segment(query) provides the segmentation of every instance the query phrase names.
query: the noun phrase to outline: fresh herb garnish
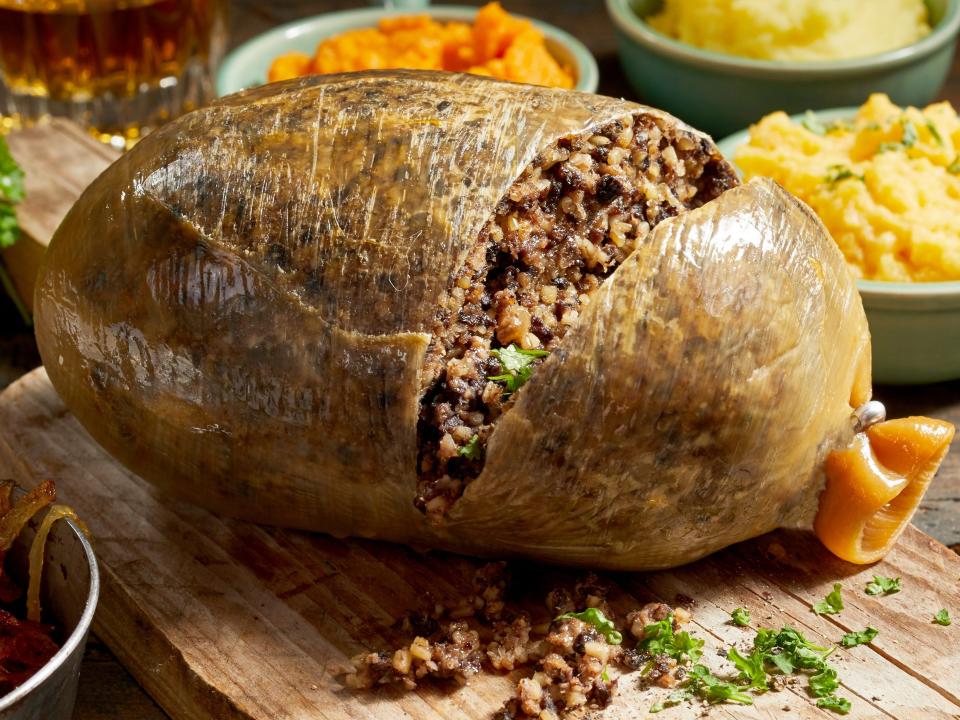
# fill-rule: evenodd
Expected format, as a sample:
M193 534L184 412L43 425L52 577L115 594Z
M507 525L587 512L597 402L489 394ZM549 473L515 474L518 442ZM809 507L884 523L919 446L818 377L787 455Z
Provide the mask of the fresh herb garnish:
M947 172L955 175L960 173L960 155L957 155L951 163L951 164L946 167Z
M687 662L696 663L702 655L704 640L692 637L687 631L673 632L673 614L657 623L645 626L644 638L638 643L638 648L654 656L659 655L666 655L681 663Z
M912 121L903 116L900 121L902 129L901 140L902 145L908 148L914 146L918 139L918 134L915 126Z
M841 595L841 583L835 583L833 587L833 591L827 595L823 601L815 603L812 609L815 614L838 614L844 607Z
M753 699L736 685L723 681L711 674L705 666L696 663L689 671L688 675L690 679L688 687L694 693L702 697L710 703L729 702L734 702L747 705L753 703Z
M505 348L496 349L491 352L499 360L503 374L487 377L491 380L504 383L507 395L514 393L530 379L533 371L532 365L536 359L548 356L549 352L544 350L522 349L511 344Z
M10 247L16 242L19 236L19 227L13 206L22 201L24 197L24 173L12 156L4 138L0 135L0 248Z
M802 126L809 131L817 135L822 136L827 133L827 129L823 122L820 120L812 110L807 110L801 122Z
M467 443L458 450L458 455L469 460L480 460L482 456L482 450L479 446L479 435L475 434L471 438Z
M737 608L731 612L731 620L735 625L743 627L748 626L751 620L750 612L746 609L742 608Z
M614 645L618 645L622 643L622 634L615 627L612 621L605 617L605 615L598 608L590 608L578 613L566 613L556 618L558 620L568 618L574 618L593 626L597 631L601 633L609 644Z
M767 674L765 667L765 658L763 653L756 649L749 655L745 657L738 652L734 646L727 651L727 657L740 672L739 678L750 681L748 687L757 692L764 692L768 689Z
M842 638L840 644L844 647L848 648L870 643L878 634L878 630L869 626L863 630L846 633Z
M652 705L649 709L649 713L656 713L660 712L666 708L677 705L692 698L694 693L687 689L675 690L665 699Z
M893 152L902 150L906 149L904 145L900 143L890 142L883 142L878 145L877 150L877 154L888 152Z
M934 623L943 626L947 626L951 625L952 621L949 614L948 610L944 608L938 611L935 615L932 621Z
M848 714L851 708L851 702L845 698L832 695L818 699L816 704L818 708L828 709L843 715Z
M927 118L926 122L926 126L931 135L934 139L940 146L944 145L943 139L933 120Z
M901 591L901 578L891 578L883 576L873 576L873 581L868 583L865 590L866 594L873 596L893 594Z
M828 167L828 172L823 181L832 186L845 179L857 179L864 183L865 179L863 175L854 173L849 167L842 165L836 164Z
M824 664L824 668L810 677L809 682L810 692L817 697L826 697L832 695L835 690L839 688L839 682L837 678L837 673L834 668Z

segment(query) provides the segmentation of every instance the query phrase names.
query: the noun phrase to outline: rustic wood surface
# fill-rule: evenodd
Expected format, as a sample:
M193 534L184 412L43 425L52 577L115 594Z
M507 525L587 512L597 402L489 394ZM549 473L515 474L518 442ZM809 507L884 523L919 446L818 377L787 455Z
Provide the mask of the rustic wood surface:
M625 82L617 60L614 34L601 0L506 0L507 9L545 19L579 36L599 61L601 73L600 93L637 99ZM77 720L150 719L166 717L95 637L89 647L76 714ZM260 0L231 0L231 42L232 47L274 25L323 12L364 5L357 0L287 0L277 3L265 3ZM928 533L960 551L960 454L954 452L948 458L913 521ZM876 396L887 403L892 415L927 414L960 423L960 381L919 388L876 387ZM60 215L80 188L70 171L65 175L59 171L28 173L27 183L31 200L43 199L26 207L36 207L40 230L27 225L27 235L35 240L52 231ZM0 389L40 361L28 329L23 328L14 309L0 292ZM956 61L942 96L960 107L960 61ZM50 187L60 188L63 194L32 190L35 181L50 177ZM25 262L7 252L7 265L16 268L35 264L35 258ZM113 152L107 148L92 144L94 154ZM462 4L481 4L480 0L462 0ZM25 275L21 269L16 279L21 284ZM46 150L52 153L62 148L50 146ZM71 142L88 143L73 136Z
M414 693L356 693L345 690L331 672L358 651L387 647L405 638L395 620L437 602L451 607L470 592L472 575L483 562L441 553L420 554L401 546L260 527L223 518L163 495L110 458L66 410L41 368L15 382L0 397L0 470L31 486L40 478L54 478L61 498L75 508L91 528L101 566L102 593L94 630L175 720L272 720L277 717L376 720L404 717L422 720L487 719L502 705L517 677L480 674L462 689L426 687ZM913 527L884 561L872 567L852 566L829 555L809 532L778 532L728 549L695 564L667 572L610 574L613 606L619 615L652 600L672 602L679 594L693 598L694 631L706 640L705 662L721 674L725 663L715 651L750 639L751 633L728 623L730 610L744 606L764 626L793 625L822 646L837 643L843 633L871 625L880 631L873 644L834 653L845 695L855 703L850 718L960 718L960 624L944 628L930 622L935 611L946 606L959 615L960 557ZM548 619L542 604L547 589L558 585L571 588L579 573L517 564L514 609L530 610L536 622ZM826 718L799 684L757 697L753 707L715 706L716 715L732 718L765 718L789 706L792 718ZM603 715L610 720L638 717L667 691L641 688L635 675L623 678L621 696ZM880 599L862 592L874 572L903 578L903 592ZM842 580L846 606L838 616L817 616L809 608ZM663 718L689 717L689 705L664 712Z

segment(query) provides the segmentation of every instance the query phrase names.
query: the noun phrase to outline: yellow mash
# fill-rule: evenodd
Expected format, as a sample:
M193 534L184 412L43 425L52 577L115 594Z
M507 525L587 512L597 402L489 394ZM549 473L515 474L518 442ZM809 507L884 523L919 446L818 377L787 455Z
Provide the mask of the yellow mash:
M791 61L831 60L869 55L905 46L930 33L927 8L923 0L665 0L662 11L646 19L650 26L669 36L699 48L756 59Z
M811 206L820 216L859 278L892 281L943 281L960 279L960 120L949 102L933 104L924 109L896 107L886 95L874 94L849 122L822 124L810 113L802 123L794 123L782 112L772 113L750 128L749 142L739 147L734 158L747 178L762 176L773 178Z

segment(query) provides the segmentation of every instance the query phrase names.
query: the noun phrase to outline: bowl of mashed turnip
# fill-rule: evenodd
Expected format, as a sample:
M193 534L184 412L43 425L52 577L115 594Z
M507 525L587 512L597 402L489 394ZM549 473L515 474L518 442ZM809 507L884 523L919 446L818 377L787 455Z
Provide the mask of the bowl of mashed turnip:
M857 106L872 92L884 92L900 105L925 105L935 97L949 73L960 25L960 0L607 0L607 8L616 28L622 65L641 101L665 109L700 128L721 137L776 109L795 114L810 109Z

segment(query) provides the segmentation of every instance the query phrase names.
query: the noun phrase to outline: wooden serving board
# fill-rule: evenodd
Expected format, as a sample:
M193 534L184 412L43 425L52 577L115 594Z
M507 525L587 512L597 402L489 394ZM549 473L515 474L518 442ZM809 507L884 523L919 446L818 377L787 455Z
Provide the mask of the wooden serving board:
M21 232L20 238L12 247L3 249L0 255L10 274L18 294L28 310L32 311L35 279L44 253L55 230L66 213L85 188L110 164L120 156L118 151L99 142L74 123L61 119L52 119L47 123L11 133L8 138L11 154L24 171L25 197L16 209Z
M174 720L295 719L356 720L489 718L510 694L515 678L481 674L463 688L424 687L408 694L386 690L358 694L344 689L331 673L357 651L386 648L404 639L394 622L409 612L468 595L478 561L441 553L421 554L401 546L261 527L229 520L165 496L117 464L89 436L65 408L41 368L9 387L0 397L0 470L31 486L41 478L54 478L62 499L75 507L91 528L101 565L103 589L94 629ZM728 668L713 650L752 639L752 632L729 625L729 610L744 606L765 627L792 625L823 645L837 642L843 633L870 625L880 630L874 644L833 653L854 718L960 718L960 621L946 628L930 623L933 613L945 606L960 620L960 557L912 527L884 562L863 569L832 558L809 533L779 532L729 549L695 564L672 571L611 575L618 614L653 599L673 602L678 593L694 598L694 631L708 642L704 661L721 675ZM837 717L814 707L803 682L759 697L753 707L715 706L710 714L728 718ZM542 602L548 588L571 584L581 573L515 564L515 605L543 615ZM619 696L601 717L619 720L645 717L651 704L665 695L664 690L642 690L635 674L622 677ZM809 606L829 592L834 582L843 582L845 609L837 616L814 616ZM903 577L903 592L880 599L862 592L873 573ZM686 705L663 712L658 718L690 718L697 711Z

